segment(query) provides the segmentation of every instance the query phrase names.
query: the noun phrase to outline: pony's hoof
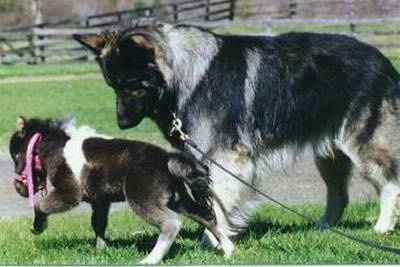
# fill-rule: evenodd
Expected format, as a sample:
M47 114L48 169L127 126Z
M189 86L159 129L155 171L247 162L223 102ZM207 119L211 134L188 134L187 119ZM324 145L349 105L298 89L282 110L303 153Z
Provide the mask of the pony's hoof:
M30 229L31 233L32 233L36 235L38 235L44 232L45 228L39 229L35 229L34 225L33 227L32 225Z

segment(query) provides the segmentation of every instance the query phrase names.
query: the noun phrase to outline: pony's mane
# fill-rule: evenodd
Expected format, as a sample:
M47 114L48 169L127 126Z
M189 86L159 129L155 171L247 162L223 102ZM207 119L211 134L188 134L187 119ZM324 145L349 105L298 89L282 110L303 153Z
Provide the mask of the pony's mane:
M60 120L46 119L33 118L28 120L27 120L26 124L23 129L24 135L27 137L31 136L35 133L40 133L44 136L49 136L50 134L52 138L57 139L64 139L69 137L65 130L67 125L73 121L71 118L61 119Z

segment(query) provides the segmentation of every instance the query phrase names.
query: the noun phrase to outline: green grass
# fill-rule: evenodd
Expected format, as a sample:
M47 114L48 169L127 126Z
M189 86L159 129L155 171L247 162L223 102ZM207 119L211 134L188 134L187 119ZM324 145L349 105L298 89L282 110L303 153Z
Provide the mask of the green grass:
M234 239L236 250L234 257L229 260L224 259L221 253L201 247L198 242L202 233L201 228L189 220L185 221L184 227L163 263L170 264L394 264L400 262L400 257L365 247L332 233L315 230L311 224L279 208L266 205L261 208L251 217L249 227L247 231ZM90 214L69 213L54 215L49 218L49 227L41 236L33 236L29 230L31 219L27 217L0 220L0 250L2 254L0 258L0 264L11 264L15 265L28 264L134 264L144 257L151 249L155 243L158 234L157 230L127 210L111 212L107 234L109 245L105 250L97 251L92 244L94 236L90 224ZM398 246L400 238L400 232L389 235L379 235L373 232L372 227L378 211L377 205L372 202L364 202L350 205L339 228L344 231L372 241L391 246ZM317 205L306 205L294 207L298 210L316 218L322 213L322 207Z
M53 75L76 74L95 73L99 73L99 69L98 65L93 62L84 62L82 63L58 64L48 64L34 65L22 64L4 65L0 65L0 78L9 77L14 77L29 76L27 77L46 75L46 76Z
M160 134L156 126L150 120L146 119L138 127L133 130L120 131L117 126L115 118L115 97L113 92L105 83L102 78L82 79L78 79L69 81L57 82L37 82L31 83L27 82L3 84L0 85L0 116L2 119L0 123L0 146L7 145L9 138L16 128L16 120L19 115L29 117L52 118L59 118L71 116L75 117L78 124L87 124L93 127L101 133L112 135L118 137L127 137L140 139L157 143L164 144Z

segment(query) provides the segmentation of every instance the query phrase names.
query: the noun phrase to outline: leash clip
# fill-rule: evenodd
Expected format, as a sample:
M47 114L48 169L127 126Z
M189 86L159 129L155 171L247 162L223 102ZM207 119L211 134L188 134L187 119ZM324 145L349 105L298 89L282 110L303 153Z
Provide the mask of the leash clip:
M172 113L173 118L172 125L170 133L170 136L172 136L174 132L178 132L180 136L179 136L182 141L184 141L188 140L189 136L183 132L181 128L182 128L182 121L178 118L177 117L175 113Z

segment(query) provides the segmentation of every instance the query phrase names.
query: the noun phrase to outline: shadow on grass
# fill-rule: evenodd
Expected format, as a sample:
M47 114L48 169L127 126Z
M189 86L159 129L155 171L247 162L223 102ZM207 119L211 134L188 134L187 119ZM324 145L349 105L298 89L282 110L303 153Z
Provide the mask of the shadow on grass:
M142 253L147 255L152 250L156 243L159 235L158 233L151 234L147 233L145 234L141 234L131 238L119 238L107 241L108 247L111 247L119 249L134 246L138 252ZM194 246L190 244L183 245L176 242L174 242L168 252L164 259L168 259L176 257L177 255L186 253L194 250ZM179 236L185 239L189 239L198 242L203 232L203 230L200 226L195 229L189 229L185 228L180 231Z
M270 221L266 218L254 218L249 221L248 228L242 233L235 237L235 240L248 240L256 238L261 238L269 233L275 233L273 235L301 233L317 230L312 222L294 223L284 223L277 221ZM131 237L111 239L107 239L107 245L109 248L122 249L133 247L139 252L147 255L155 245L158 237L158 233L148 233L148 232ZM66 236L55 238L48 238L36 243L39 249L43 250L54 249L55 247L71 249L80 249L89 247L95 250L94 238L84 237L71 237ZM196 243L200 241L204 229L197 225L196 227L184 228L179 232L180 238L187 239L194 241L193 243L189 243L185 242L185 245L175 242L172 245L165 259L173 258L180 254L189 252L193 250ZM370 221L361 219L357 221L352 221L346 220L338 225L342 230L349 231L359 229L372 229L372 225ZM202 248L209 251L211 248Z
M36 242L36 246L40 249L47 251L46 250L57 248L61 248L74 249L84 247L90 245L94 247L94 239L83 237L84 238L78 237L74 237L62 236L64 237L54 238L50 238Z
M251 220L248 225L245 231L239 234L236 238L239 239L257 238L261 238L266 234L272 232L278 234L283 234L302 233L310 231L325 231L316 228L314 222L294 223L292 224L277 222L268 221L267 219L256 218ZM344 230L372 229L372 225L370 221L361 219L356 221L344 221L335 226Z

